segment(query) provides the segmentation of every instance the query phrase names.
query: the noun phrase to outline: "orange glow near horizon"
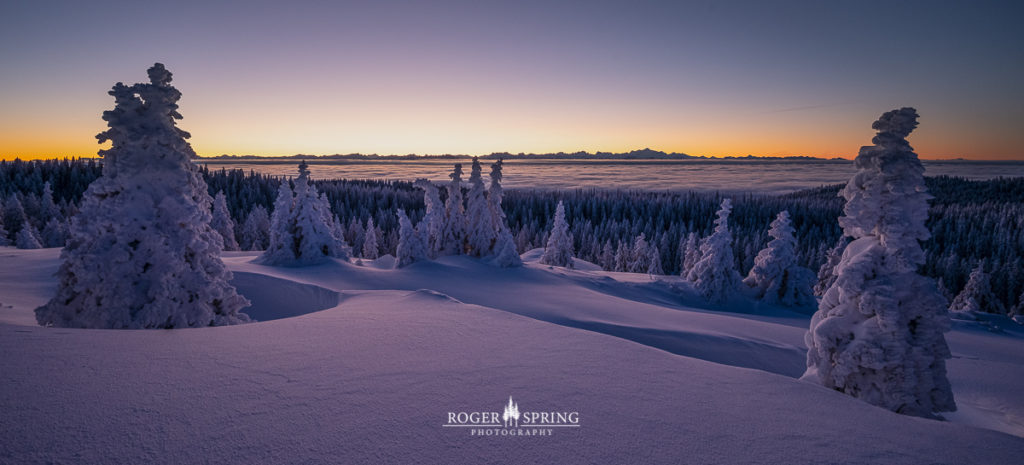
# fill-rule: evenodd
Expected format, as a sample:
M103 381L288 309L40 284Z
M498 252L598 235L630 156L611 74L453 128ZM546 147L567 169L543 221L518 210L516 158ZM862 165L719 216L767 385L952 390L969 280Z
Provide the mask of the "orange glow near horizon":
M251 105L231 95L202 101L205 95L189 98L187 93L180 106L184 117L178 125L192 134L191 143L200 156L234 155L287 156L298 154L321 155L356 153L390 155L418 154L423 155L453 154L484 155L491 153L626 152L643 148L701 156L803 156L852 158L875 135L869 124L883 111L862 105L854 108L771 114L744 114L733 108L705 108L696 116L649 102L621 102L621 107L612 107L607 103L572 102L559 112L543 111L538 102L511 102L498 95L471 95L462 104L450 102L446 111L431 111L435 107L442 108L443 99L407 98L398 103L381 99L358 102L343 113L333 109L344 106L338 97L309 112L278 102L273 108ZM98 150L110 146L97 144L94 136L106 126L99 116L105 108L84 107L55 119L29 115L18 120L0 117L0 160L96 156ZM1011 127L967 127L954 121L930 118L927 109L921 110L921 126L908 138L920 157L928 159L1022 160L1019 150L1004 143L1019 138ZM497 110L481 105L479 101L502 101Z

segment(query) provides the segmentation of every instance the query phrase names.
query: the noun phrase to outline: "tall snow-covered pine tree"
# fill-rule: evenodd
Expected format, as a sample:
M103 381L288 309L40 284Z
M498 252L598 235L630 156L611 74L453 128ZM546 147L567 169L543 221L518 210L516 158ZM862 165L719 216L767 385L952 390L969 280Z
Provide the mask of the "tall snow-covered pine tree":
M91 184L84 195L79 214L74 217L67 246L63 249L56 296L35 311L38 322L45 326L93 328L174 328L236 324L250 321L240 310L249 304L229 283L231 275L221 260L221 238L210 225L212 200L196 166L189 159L194 152L185 140L190 134L176 127L175 119L182 119L176 108L181 93L171 85L171 73L159 62L147 71L151 82L127 86L118 82L109 93L115 98L115 108L102 114L110 129L98 135L99 142L112 141L112 148L99 152L103 157L103 175Z
M843 253L835 283L825 292L805 337L808 348L806 379L898 413L926 417L957 409L946 373L945 360L952 356L942 334L950 328L945 299L938 292L934 281L916 272L926 259L920 243L930 235L926 225L929 199L923 177L924 167L905 139L917 126L917 112L911 107L884 113L871 127L879 132L873 139L874 145L862 147L855 162L858 171L840 194L847 200L839 225L852 240Z

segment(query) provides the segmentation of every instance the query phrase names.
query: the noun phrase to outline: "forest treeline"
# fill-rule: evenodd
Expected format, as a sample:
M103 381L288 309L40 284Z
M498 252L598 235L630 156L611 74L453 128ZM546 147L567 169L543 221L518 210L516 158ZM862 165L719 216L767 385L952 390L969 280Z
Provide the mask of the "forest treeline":
M641 233L658 252L665 275L681 272L681 248L690 231L703 238L710 233L722 196L716 193L597 189L554 190L536 189L512 189L505 192L503 205L518 251L544 247L558 201L563 201L577 257L616 271L634 271L615 256L627 253ZM936 278L949 301L966 284L973 269L980 265L990 274L990 283L997 300L988 311L1003 313L1015 305L1024 288L1022 253L1024 246L1024 178L1002 178L977 182L953 177L934 177L925 179L933 198L927 223L933 237L922 244L928 257L921 273ZM73 215L86 187L102 173L97 160L66 160L0 161L0 229L9 243L16 244L20 230L28 225L38 237L40 245L55 246L60 240L60 222ZM779 212L787 209L796 233L798 264L816 271L842 234L836 220L843 213L843 201L837 194L841 186L834 185L779 195L732 195L733 210L730 219L736 265L742 274L750 270L757 254L768 243L768 226ZM355 251L362 251L370 217L380 254L394 254L398 241L398 208L404 209L415 225L424 215L423 192L410 182L373 180L318 180L313 183L326 196L333 211L345 225L345 238ZM257 205L271 213L281 179L251 171L200 168L212 195L224 191L238 241L245 248L261 247L245 237L244 224ZM447 197L445 189L440 190L442 201Z

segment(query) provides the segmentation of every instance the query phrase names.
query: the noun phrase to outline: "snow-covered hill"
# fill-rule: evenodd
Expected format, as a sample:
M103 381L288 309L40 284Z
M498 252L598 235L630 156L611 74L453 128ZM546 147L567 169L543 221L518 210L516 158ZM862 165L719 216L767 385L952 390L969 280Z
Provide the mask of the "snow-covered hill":
M707 309L687 285L670 278L654 281L646 275L602 272L582 262L573 271L536 264L538 253L523 254L528 266L514 269L495 268L468 257L449 257L392 271L390 256L359 265L338 261L307 268L275 268L252 264L255 253L226 253L239 292L254 302L250 312L258 323L214 328L139 331L61 329L36 327L32 310L52 296L59 250L0 250L0 463L914 463L1018 463L1024 451L1024 402L1018 392L1024 377L1024 336L1014 327L998 332L975 326L958 326L947 336L955 357L948 366L960 410L941 422L898 415L794 378L803 372L807 315L739 301L725 308ZM511 395L523 411L579 411L579 428L556 428L544 437L473 437L469 428L444 427L449 412L501 409Z

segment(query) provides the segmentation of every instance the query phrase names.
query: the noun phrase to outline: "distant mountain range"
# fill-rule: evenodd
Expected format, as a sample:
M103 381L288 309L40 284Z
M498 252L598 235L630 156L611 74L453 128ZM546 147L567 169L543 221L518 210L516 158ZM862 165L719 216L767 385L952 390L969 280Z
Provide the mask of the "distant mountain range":
M697 156L675 152L669 153L648 148L623 153L599 152L592 153L584 151L568 153L564 152L536 154L500 152L493 153L479 157L485 159L557 160L719 160L790 160L813 161L850 161L839 157L829 158L804 156L770 157L749 155L742 157L717 157ZM246 160L291 160L296 159L319 160L401 160L424 159L460 159L471 158L471 155L452 154L434 155L386 155L353 153L352 154L316 155L299 154L288 156L271 157L251 155L222 155L211 157L196 157L202 160L225 160L229 161Z

